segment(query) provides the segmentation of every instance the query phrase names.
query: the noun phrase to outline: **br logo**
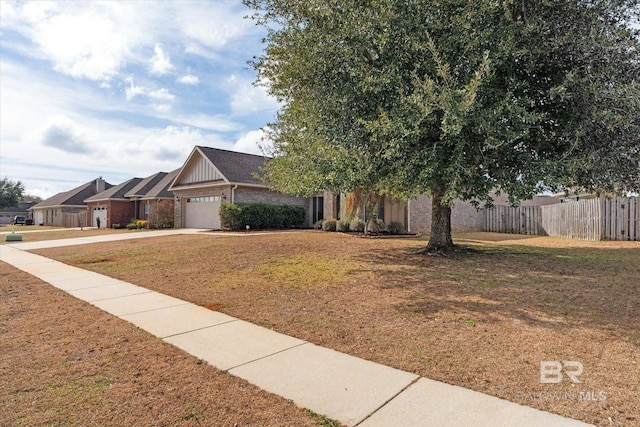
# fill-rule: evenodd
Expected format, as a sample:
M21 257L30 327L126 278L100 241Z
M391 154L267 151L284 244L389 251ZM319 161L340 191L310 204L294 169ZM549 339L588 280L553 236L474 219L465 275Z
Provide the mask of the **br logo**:
M580 362L574 361L540 361L540 384L561 383L563 380L563 373L574 383L581 383L578 377L583 373L583 366Z

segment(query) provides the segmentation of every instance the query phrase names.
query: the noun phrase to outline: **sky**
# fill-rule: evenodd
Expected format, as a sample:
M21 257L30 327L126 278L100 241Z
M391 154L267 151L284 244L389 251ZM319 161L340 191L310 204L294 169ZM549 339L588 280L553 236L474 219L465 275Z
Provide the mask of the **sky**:
M180 168L196 145L260 154L261 129L274 120L279 104L259 86L255 86L256 72L248 62L263 51L264 29L245 17L250 11L238 0L194 0L24 1L0 0L0 176L25 183L26 193L46 198L102 176L109 183L118 184L133 177L146 177L161 171L168 172Z

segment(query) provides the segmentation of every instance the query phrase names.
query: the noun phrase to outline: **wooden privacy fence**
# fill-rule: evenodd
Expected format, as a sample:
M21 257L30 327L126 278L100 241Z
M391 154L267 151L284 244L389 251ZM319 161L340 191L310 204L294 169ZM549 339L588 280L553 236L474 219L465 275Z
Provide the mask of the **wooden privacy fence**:
M81 226L80 219L80 215L86 215L86 213L78 213L62 212L62 226L66 228L77 228Z
M485 210L485 231L504 233L526 234L537 235L544 235L541 228L542 220L542 214L540 206L515 207L507 206L496 206Z
M524 234L558 236L570 238L589 240L640 240L640 200L637 196L627 198L593 199L543 206L520 207L498 206L485 210L485 231Z

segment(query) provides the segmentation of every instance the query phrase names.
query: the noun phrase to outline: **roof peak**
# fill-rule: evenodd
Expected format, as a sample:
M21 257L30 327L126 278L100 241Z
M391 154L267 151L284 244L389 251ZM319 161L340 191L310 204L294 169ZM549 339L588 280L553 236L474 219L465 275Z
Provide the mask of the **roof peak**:
M232 150L213 147L202 146L198 145L197 148L210 150L221 151L236 154L249 156L258 157L264 159L271 159L271 157L257 154L248 153L237 151Z

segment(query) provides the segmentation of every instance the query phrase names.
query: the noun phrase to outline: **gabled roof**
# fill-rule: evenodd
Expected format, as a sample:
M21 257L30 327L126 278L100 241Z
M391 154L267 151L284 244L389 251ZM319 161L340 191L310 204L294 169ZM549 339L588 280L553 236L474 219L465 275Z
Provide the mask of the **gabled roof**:
M142 198L146 196L157 184L165 178L167 174L166 172L159 172L155 174L143 179L123 196L129 198Z
M263 187L267 187L260 178L255 177L263 174L261 170L271 158L261 156L208 147L195 146L193 150L177 174L169 188L170 192L186 188L196 188L224 184L242 184Z
M236 183L242 183L264 185L261 179L255 177L255 175L262 176L261 170L271 158L262 156L231 151L221 149L198 146L196 148L213 163L229 182Z
M112 187L104 191L94 195L84 200L86 202L93 202L109 200L118 199L123 200L127 200L125 196L129 191L139 184L142 180L142 178L132 178L118 185Z
M172 192L169 191L169 187L177 175L180 169L175 170L166 174L163 178L157 182L157 184L148 191L146 193L141 199L151 199L164 198L173 199L174 196Z
M29 209L48 208L62 206L82 206L87 204L83 201L97 194L97 189L96 180L93 180L66 192L61 192L33 206ZM105 188L109 189L114 186L111 184L104 182Z

